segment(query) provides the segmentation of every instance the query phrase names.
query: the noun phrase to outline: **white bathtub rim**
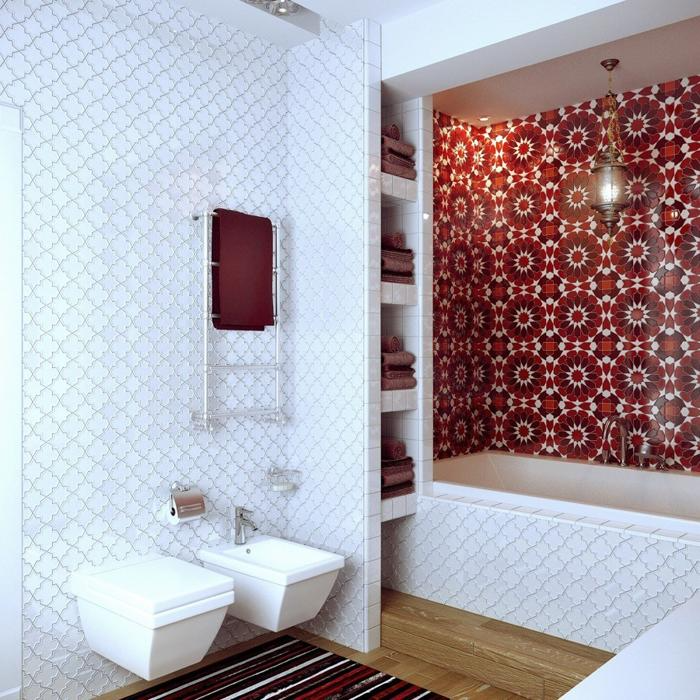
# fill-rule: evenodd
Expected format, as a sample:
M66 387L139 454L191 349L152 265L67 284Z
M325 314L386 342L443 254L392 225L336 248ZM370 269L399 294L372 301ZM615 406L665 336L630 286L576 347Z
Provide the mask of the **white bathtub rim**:
M576 526L620 532L633 536L663 540L700 547L700 522L676 517L669 517L572 501L538 497L512 492L469 486L455 482L435 481L424 484L420 500L443 502L464 506L503 512L510 512L517 516L556 521Z

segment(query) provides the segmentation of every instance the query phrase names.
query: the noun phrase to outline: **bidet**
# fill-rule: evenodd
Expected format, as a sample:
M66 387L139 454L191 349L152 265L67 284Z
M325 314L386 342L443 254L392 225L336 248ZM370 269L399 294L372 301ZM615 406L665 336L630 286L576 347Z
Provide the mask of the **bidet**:
M244 544L223 544L217 547L201 549L197 554L206 568L233 577L235 582L235 601L229 608L229 614L233 616L272 631L278 631L308 621L316 616L327 599L345 561L343 556L279 538L264 536L253 536Z

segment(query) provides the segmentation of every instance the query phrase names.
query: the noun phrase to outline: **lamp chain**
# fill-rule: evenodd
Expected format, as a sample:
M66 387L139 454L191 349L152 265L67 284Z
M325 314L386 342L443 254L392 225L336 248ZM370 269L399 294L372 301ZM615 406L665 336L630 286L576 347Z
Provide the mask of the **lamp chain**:
M603 101L604 113L603 117L608 121L601 138L603 142L607 137L607 142L608 151L612 159L619 157L622 151L621 137L620 133L618 115L618 105L616 97L613 91L613 81L612 70L608 70L608 91ZM601 150L605 144L601 142Z

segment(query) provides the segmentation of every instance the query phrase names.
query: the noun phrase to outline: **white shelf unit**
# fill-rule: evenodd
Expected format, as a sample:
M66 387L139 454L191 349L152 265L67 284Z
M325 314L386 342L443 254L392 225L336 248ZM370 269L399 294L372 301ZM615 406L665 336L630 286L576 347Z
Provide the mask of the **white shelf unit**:
M398 206L406 202L416 202L418 198L418 180L412 180L382 172L381 179L382 206Z
M408 284L385 282L381 282L381 304L416 305L418 302L418 297L417 286L414 284Z
M433 382L432 355L432 302L433 290L432 255L432 98L423 98L385 107L382 111L382 124L398 123L404 140L416 146L417 181L381 173L382 232L389 233L399 231L405 233L407 246L415 252L415 286L381 282L381 335L397 335L403 339L404 349L416 355L416 389L382 392L382 435L395 437L406 441L408 455L414 459L416 471L415 493L381 500L381 522L415 514L423 483L432 481L432 404Z
M407 390L385 390L381 392L381 413L416 410L418 404L418 389L409 389Z
M416 513L417 507L417 494L415 493L388 498L382 500L381 515L381 521L384 522L411 515Z

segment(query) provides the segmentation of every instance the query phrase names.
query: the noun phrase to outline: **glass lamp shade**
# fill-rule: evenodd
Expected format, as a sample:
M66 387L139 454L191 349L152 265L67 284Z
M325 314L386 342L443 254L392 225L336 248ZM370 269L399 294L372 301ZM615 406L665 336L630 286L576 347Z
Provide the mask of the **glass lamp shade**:
M626 192L627 184L627 168L613 153L606 151L599 153L591 172L591 187L593 194L593 201L591 206L598 214L598 220L606 226L608 232L611 236L614 229L620 221L620 214L628 205Z

